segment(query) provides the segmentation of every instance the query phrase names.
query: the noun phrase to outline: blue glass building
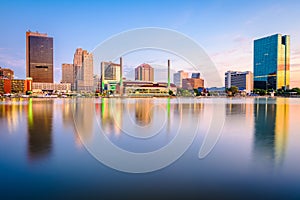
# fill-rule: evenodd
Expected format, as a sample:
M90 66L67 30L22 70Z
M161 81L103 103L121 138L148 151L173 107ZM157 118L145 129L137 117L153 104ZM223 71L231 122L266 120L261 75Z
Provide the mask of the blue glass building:
M290 36L286 35L282 36L281 34L276 34L274 35L255 40L254 43L254 88L261 89L288 89L290 85Z

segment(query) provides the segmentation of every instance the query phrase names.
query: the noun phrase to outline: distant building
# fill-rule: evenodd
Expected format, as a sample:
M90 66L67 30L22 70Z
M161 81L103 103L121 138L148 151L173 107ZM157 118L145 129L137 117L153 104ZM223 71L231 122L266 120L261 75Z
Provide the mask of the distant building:
M275 35L270 36L255 40L254 43L254 67L253 65L254 71L254 88L263 89L289 89L290 85L290 36L288 35L275 34Z
M176 85L174 84L170 84L170 88L168 88L168 83L164 82L141 81L124 81L123 83L124 87L123 88L124 92L123 93L128 96L169 96L169 90L171 90L176 96L177 90ZM120 88L118 84L117 86L117 90L121 89Z
M252 72L248 71L244 72L232 71L227 71L225 74L225 88L229 88L233 86L235 86L239 88L239 90L244 90L248 93L251 93L249 92L253 91L253 76Z
M75 87L75 91L77 88L77 80L82 80L83 78L82 74L83 60L83 49L81 48L77 48L74 54L73 62L74 72L74 80L76 85Z
M6 68L1 68L0 66L0 78L6 78L10 80L14 79L14 71L10 69Z
M135 68L135 80L146 81L154 81L154 69L148 64L144 64L146 63L142 64Z
M74 85L75 90L80 91L86 91L88 92L93 91L94 80L93 79L93 54L90 53L85 50L78 48L75 53L74 56L73 62L74 72Z
M183 84L182 88L187 90L191 90L200 88L204 88L204 80L200 78L199 79L191 78L186 78L182 80L182 86Z
M11 93L20 93L24 94L28 91L31 91L32 87L32 80L31 78L27 78L26 80L15 79L9 80L11 79L0 79L0 93L4 94Z
M192 73L192 74L191 78L188 78L182 79L182 88L188 90L192 90L202 88L204 88L204 80L200 78L200 73Z
M94 85L94 89L92 90L97 91L99 92L101 87L100 78L100 76L98 75L94 75L93 77Z
M192 73L192 74L191 78L198 79L200 78L200 73Z
M109 62L103 62L104 64L104 79L107 80L115 81L119 82L120 80L120 75L121 71L120 64Z
M211 94L209 95L216 96L227 96L227 93L225 91L225 87L209 87L211 88L207 88L207 91Z
M71 85L72 90L74 90L75 85L74 84L74 65L72 64L64 64L66 63L62 64L62 78L61 82L64 83L70 83Z
M117 86L119 83L121 79L121 65L116 63L108 62L103 62L102 61L101 66L103 69L101 69L101 73L103 73L103 76L101 75L101 87L104 91L105 90L115 91ZM102 79L103 78L103 81Z
M71 84L69 83L34 83L33 81L32 85L32 89L34 92L39 91L47 92L45 91L52 92L58 91L62 92L66 92L71 91Z
M0 94L10 94L11 92L11 80L7 79L0 79Z
M188 78L188 72L183 72L185 71L181 70L176 73L174 73L173 77L174 83L178 88L182 88L182 80Z
M54 78L53 71L53 39L52 37L48 37L47 34L43 34L36 32L32 32L28 31L30 32L26 32L26 77L32 77L33 81L34 82L38 82L53 83Z

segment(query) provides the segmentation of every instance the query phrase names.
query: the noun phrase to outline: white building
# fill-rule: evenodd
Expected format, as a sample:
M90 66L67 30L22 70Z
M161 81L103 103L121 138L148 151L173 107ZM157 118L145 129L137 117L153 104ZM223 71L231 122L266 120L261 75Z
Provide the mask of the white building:
M239 88L239 90L245 91L249 94L252 90L253 92L253 73L249 71L242 72L236 71L227 71L225 74L225 88L229 88L233 86L235 86Z
M188 72L183 72L185 71L181 70L176 73L174 73L173 78L174 83L178 88L182 88L182 79L184 79L188 78Z
M71 84L69 83L45 83L33 82L32 85L32 90L35 91L52 91L67 92L71 91Z

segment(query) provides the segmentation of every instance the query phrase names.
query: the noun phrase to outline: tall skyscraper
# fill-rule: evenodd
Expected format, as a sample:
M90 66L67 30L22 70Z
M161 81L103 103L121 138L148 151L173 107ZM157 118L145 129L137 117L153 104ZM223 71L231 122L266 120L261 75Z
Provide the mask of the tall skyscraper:
M142 64L135 68L135 80L146 81L154 81L154 69L148 64L144 64L146 63Z
M84 50L80 48L78 48L75 53L74 56L73 62L74 72L74 80L75 90L80 91L92 91L94 83L93 78L93 54L90 53L86 50Z
M77 48L75 52L73 60L74 72L74 79L76 83L75 83L76 85L76 89L77 87L77 80L82 80L83 77L82 76L83 59L83 52L82 48Z
M72 90L74 90L74 69L73 64L68 64L64 63L63 65L62 63L62 81L60 82L65 83L70 83L71 85Z
M249 71L244 72L232 71L227 71L225 74L225 88L229 88L233 86L235 86L239 88L239 90L246 90L246 92L250 93L253 89L253 73Z
M288 89L290 86L290 36L288 35L274 34L276 35L269 36L264 38L258 39L254 41L254 88L265 89Z
M181 70L179 71L173 75L174 83L176 86L176 87L181 88L182 88L182 79L188 78L188 72L183 72L185 71Z
M34 83L35 82L53 83L53 38L41 33L28 31L27 33L26 31L26 76L32 78Z

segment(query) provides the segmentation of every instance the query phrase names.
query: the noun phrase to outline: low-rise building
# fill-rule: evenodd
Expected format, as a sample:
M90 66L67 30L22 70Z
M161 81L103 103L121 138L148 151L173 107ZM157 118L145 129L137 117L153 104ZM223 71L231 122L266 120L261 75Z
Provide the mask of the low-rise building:
M249 71L242 72L236 71L227 71L225 74L225 88L229 88L233 86L238 87L240 91L245 91L248 93L250 93L253 89L253 73Z
M200 88L204 88L204 80L200 78L184 78L186 79L182 79L182 88L187 90L191 90Z
M9 93L21 93L25 94L27 91L31 91L32 78L27 78L26 80L18 79L14 79L10 80L6 78L7 79L0 79L0 93L6 94Z
M66 92L71 91L71 83L41 83L33 82L32 85L32 90L35 91L46 91L53 92L57 91L62 92Z
M7 94L11 93L11 80L7 79L0 79L0 94Z
M168 87L168 83L162 82L142 81L123 81L123 94L127 96L169 96L169 91L173 91L172 92L175 96L177 92L177 88L176 85L171 83L169 89ZM120 88L118 84L117 86L117 90L119 94L119 92Z

